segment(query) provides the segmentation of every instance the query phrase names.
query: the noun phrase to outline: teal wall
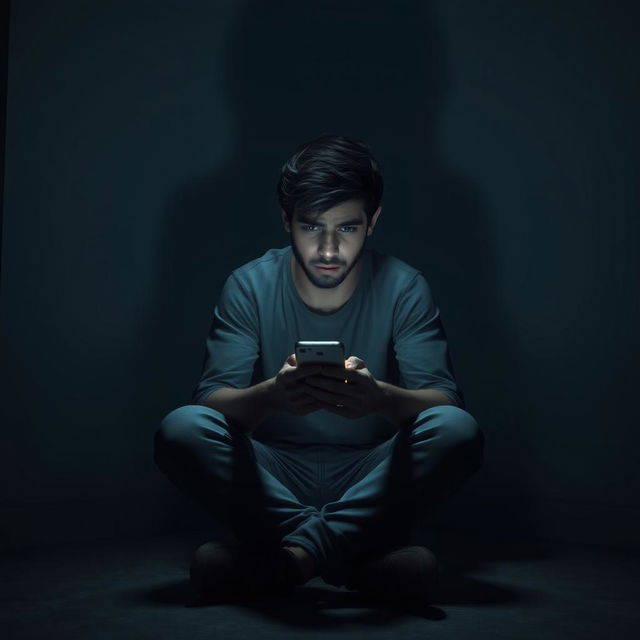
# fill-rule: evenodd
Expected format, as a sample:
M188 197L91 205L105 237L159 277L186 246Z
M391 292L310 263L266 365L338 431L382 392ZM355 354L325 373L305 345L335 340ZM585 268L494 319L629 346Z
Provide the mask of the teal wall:
M441 515L448 524L492 536L528 535L630 546L640 538L640 479L637 470L639 412L635 388L640 376L638 324L638 167L639 50L630 3L529 1L351 2L144 2L63 0L55 3L15 0L11 3L2 260L2 370L0 481L4 544L17 546L122 535L150 535L209 522L155 468L151 455L152 434L162 416L187 401L200 373L205 338L218 293L230 270L289 240L280 223L275 190L280 165L300 142L331 131L368 140L381 161L386 181L384 208L371 244L422 269L433 288L447 331L455 368L469 407L487 435L485 466Z

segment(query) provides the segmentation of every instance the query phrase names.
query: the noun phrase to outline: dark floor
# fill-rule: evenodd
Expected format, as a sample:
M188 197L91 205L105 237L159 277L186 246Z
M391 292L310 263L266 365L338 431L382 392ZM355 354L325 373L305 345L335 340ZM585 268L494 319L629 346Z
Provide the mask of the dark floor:
M102 542L72 547L15 553L3 559L1 633L3 638L125 639L134 638L162 639L237 638L350 638L359 637L453 639L619 639L640 638L639 555L605 548L543 542L522 544L519 549L482 543L472 550L460 536L448 535L437 550L445 574L437 602L420 613L408 613L373 605L354 592L328 586L318 578L297 589L293 597L202 607L189 606L191 595L186 574L190 552L208 537L192 534L141 541Z

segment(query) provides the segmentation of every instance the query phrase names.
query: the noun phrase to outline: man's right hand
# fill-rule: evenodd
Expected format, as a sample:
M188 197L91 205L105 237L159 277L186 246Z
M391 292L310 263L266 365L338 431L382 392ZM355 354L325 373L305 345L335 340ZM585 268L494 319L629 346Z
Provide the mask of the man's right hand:
M289 356L281 369L275 377L272 389L272 400L276 411L286 411L296 415L304 415L317 410L323 408L319 401L305 391L304 379L308 376L320 372L322 365L305 363L297 366L295 353Z

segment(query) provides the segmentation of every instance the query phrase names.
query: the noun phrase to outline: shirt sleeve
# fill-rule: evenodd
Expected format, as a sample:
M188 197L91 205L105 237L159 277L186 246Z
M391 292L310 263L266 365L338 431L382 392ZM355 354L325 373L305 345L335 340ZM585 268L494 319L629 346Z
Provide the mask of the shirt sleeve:
M401 377L406 389L437 389L449 397L457 406L464 408L463 395L455 380L444 328L441 322L438 308L433 299L430 287L422 274L418 272L403 292L399 296L394 313L393 327L394 347Z
M246 388L250 385L254 364L259 354L259 338L258 315L252 298L242 287L238 279L231 273L224 285L217 304L214 309L213 318L207 339L201 377L192 394L193 404L199 404L214 390L225 387Z

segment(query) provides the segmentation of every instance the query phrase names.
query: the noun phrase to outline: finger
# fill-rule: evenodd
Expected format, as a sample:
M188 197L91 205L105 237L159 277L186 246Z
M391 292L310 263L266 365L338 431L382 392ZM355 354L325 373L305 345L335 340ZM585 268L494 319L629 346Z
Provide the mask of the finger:
M305 384L328 391L337 395L346 393L345 382L343 379L336 379L323 376L315 375L306 377Z
M307 386L307 393L315 398L335 407L337 404L341 404L349 408L355 408L356 405L351 397L337 393L333 393L305 383Z
M335 372L336 374L345 371L345 366L340 364L332 363L320 363L323 371Z
M349 382L357 382L359 374L355 373L355 370L352 370L340 367L336 365L322 365L321 375L338 380L345 380Z
M308 404L318 403L317 399L311 395L307 393L306 389L304 389L294 395L290 396L290 403L297 406Z
M298 408L305 411L307 410L324 408L324 405L325 404L310 396L306 396L306 401L302 401L298 404Z
M293 368L291 375L292 379L298 379L315 373L319 373L321 368L321 364L311 363L303 363Z

